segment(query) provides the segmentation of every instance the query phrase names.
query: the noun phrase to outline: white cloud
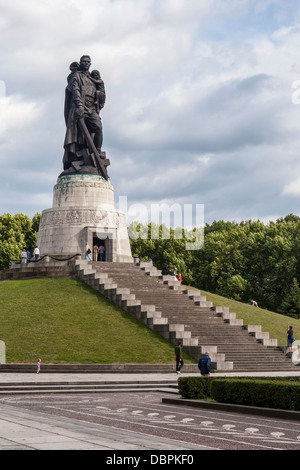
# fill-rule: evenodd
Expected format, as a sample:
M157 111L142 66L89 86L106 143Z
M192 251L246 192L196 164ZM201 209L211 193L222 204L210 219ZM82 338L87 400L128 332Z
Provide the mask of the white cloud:
M29 102L23 101L20 97L12 96L7 96L1 100L0 107L0 139L7 138L13 134L17 135L20 131L35 124L40 116L40 112L35 102Z
M298 157L300 150L300 106L292 103L293 82L300 79L299 47L300 43L300 22L299 5L294 0L227 0L210 0L203 2L196 0L91 0L87 3L82 0L33 0L8 2L1 0L0 38L3 44L0 62L2 75L0 79L5 85L8 96L0 127L0 158L7 163L0 170L0 177L8 179L9 187L0 194L1 211L18 210L32 213L48 208L43 206L62 168L63 143L65 128L63 117L64 89L70 63L86 53L92 57L92 67L99 69L105 82L107 99L102 115L104 134L104 147L111 162L109 170L116 195L126 194L134 201L180 201L206 204L206 218L264 218L299 211L295 202L298 194L295 172L299 171ZM12 202L22 187L23 196ZM41 180L46 181L42 191Z
M289 183L285 185L284 185L282 193L283 195L287 195L296 196L296 197L300 196L300 178L296 178Z

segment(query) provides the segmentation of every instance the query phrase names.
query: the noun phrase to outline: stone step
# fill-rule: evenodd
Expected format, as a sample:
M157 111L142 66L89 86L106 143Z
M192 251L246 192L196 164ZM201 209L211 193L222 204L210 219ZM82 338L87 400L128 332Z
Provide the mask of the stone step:
M89 392L93 391L102 392L108 389L118 391L120 388L124 390L129 389L152 389L173 387L174 388L178 388L178 384L175 380L171 383L166 381L138 383L134 382L130 383L117 383L111 382L108 384L102 384L78 383L73 384L55 383L44 384L38 383L34 383L26 385L22 384L18 385L0 385L0 394L16 393L26 393L29 391L39 393L43 391L49 393L53 393L56 391L63 391L67 393L75 392Z

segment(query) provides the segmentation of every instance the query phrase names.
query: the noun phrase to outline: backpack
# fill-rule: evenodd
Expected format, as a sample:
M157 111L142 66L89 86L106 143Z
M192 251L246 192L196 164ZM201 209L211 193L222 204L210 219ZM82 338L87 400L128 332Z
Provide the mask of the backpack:
M200 358L200 359L198 363L198 367L201 371L201 368L205 368L207 364L208 360L208 356L204 355Z

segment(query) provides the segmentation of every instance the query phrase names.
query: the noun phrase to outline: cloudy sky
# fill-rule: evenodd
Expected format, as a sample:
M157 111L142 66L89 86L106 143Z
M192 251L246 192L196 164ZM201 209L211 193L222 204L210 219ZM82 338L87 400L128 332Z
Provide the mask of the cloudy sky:
M110 160L109 174L114 188L117 207L120 196L126 196L129 206L139 203L148 206L158 203L204 205L205 221L259 219L265 222L293 213L300 216L300 2L296 0L88 0L0 0L0 214L21 212L31 216L52 206L52 189L62 169L63 144L65 129L63 114L64 91L70 63L87 54L91 56L92 67L100 70L107 93L106 105L101 113L104 136L103 148Z

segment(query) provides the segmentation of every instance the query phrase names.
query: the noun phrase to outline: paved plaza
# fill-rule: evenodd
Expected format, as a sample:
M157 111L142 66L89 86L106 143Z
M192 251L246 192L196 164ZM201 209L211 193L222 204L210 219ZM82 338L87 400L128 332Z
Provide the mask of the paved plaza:
M0 384L61 383L76 384L92 382L109 383L112 388L102 392L46 393L29 392L0 395L0 450L99 450L109 452L165 452L193 453L200 450L300 450L300 421L273 418L213 410L196 409L189 406L181 406L162 402L170 397L180 398L176 389L161 389L159 385L152 389L146 387L120 391L119 383L129 381L139 383L144 382L149 384L155 381L174 382L174 374L55 374L1 373Z

